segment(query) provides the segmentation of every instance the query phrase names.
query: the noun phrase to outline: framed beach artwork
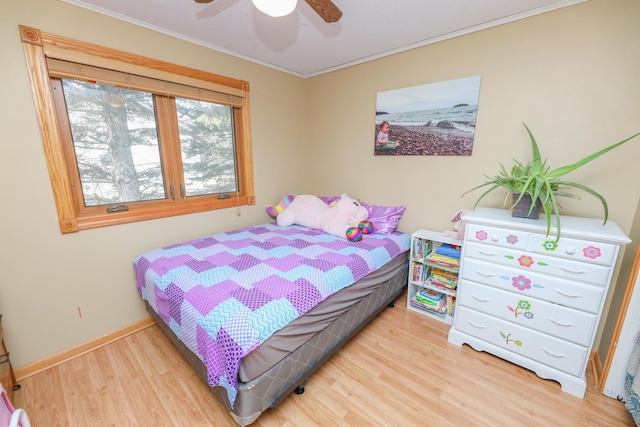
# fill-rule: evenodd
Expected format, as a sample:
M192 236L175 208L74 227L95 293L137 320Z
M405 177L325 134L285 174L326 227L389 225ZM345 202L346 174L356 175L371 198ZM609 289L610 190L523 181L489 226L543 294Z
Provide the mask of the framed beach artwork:
M374 155L411 155L468 156L472 154L480 87L480 75L377 93L376 110L376 123L374 149Z

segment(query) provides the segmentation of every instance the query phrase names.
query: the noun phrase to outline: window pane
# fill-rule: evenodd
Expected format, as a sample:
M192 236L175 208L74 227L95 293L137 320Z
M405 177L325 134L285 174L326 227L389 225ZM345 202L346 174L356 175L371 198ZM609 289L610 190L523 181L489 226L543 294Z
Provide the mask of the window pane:
M85 206L91 206L147 200L166 199L162 174L153 97L150 93L120 88L104 84L62 79L63 87L77 163L81 182Z
M212 194L237 191L236 172L232 115L232 107L208 102L176 98L176 102L186 193L189 196Z

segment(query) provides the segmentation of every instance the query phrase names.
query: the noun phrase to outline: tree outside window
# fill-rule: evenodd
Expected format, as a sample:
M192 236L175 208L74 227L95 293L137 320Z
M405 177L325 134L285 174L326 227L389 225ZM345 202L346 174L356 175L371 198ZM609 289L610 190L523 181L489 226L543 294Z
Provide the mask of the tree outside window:
M21 26L22 39L31 79L43 141L62 232L74 232L84 229L255 203L254 199L248 104L248 83L44 33Z

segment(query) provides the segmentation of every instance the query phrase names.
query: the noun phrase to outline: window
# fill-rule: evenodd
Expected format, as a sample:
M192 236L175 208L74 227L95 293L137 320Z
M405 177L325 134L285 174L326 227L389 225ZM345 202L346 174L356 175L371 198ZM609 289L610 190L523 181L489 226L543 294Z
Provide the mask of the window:
M31 82L61 230L65 233L91 228L254 203L248 103L248 83L44 33L38 30L20 26Z

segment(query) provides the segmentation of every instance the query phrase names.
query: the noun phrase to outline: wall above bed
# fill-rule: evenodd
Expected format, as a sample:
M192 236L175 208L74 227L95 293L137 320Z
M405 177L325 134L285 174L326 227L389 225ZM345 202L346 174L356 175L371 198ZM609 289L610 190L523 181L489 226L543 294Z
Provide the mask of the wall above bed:
M0 310L14 366L21 367L129 325L147 316L135 291L132 262L137 254L155 247L216 232L269 221L263 207L277 202L287 193L329 195L345 193L374 205L407 207L398 227L407 233L420 228L439 230L451 229L450 219L457 210L471 207L474 200L459 197L495 169L495 164L527 155L523 121L536 130L536 137L558 151L560 163L636 132L640 101L637 71L640 67L640 31L635 18L640 15L640 3L633 0L594 0L309 79L302 79L60 2L31 0L5 4L0 19L0 38L4 53L2 73L8 84L0 118L4 134L0 170L6 185L3 194L6 207L0 214L2 242L10 242L0 260ZM18 29L19 24L40 28L44 31L248 81L251 86L251 110L256 206L225 210L88 231L79 235L60 236ZM483 76L472 156L374 156L371 149L374 136L376 93L471 75ZM575 176L575 180L602 191L610 205L611 218L627 232L631 226L640 189L617 187L616 182L640 182L640 172L634 163L639 153L638 144L625 146L598 160L589 171ZM584 199L578 205L566 203L569 214L599 215L599 201ZM502 199L498 194L486 204L500 206Z

